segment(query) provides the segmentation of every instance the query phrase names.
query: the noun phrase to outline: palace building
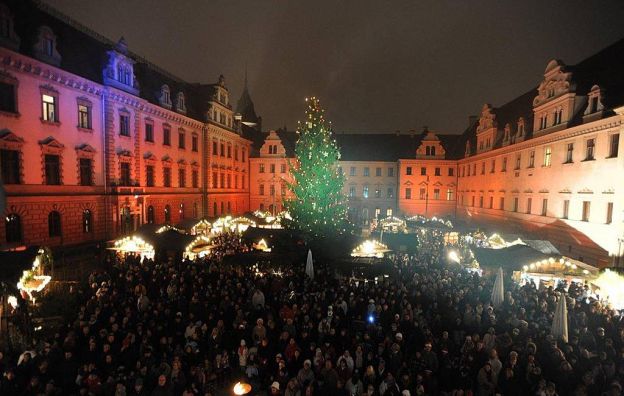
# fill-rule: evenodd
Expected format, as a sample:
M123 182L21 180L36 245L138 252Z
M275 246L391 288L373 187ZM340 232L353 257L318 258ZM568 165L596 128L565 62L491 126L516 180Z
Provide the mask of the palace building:
M24 245L66 246L108 240L149 223L179 223L185 219L217 216L257 210L279 213L288 197L297 133L283 130L260 132L262 123L248 91L247 80L235 110L223 75L211 84L186 82L133 53L123 37L115 43L81 25L38 0L0 2L0 173L5 191L4 227L0 226L0 249ZM550 240L563 254L597 265L618 264L623 253L623 190L624 160L619 148L624 114L624 74L618 69L624 58L624 39L573 66L557 60L549 62L533 89L498 107L486 104L462 134L443 134L429 131L388 134L334 134L342 154L340 165L345 178L344 193L348 200L350 220L364 227L374 219L398 214L461 218L469 223L500 231Z

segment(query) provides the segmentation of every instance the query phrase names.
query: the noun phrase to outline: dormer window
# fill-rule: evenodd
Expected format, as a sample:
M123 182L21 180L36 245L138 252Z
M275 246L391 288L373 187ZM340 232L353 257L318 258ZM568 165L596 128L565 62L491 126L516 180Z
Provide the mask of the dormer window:
M511 129L510 124L506 124L504 130L504 134L503 141L505 142L509 142L511 134Z
M426 146L426 155L429 156L435 156L436 154L435 146Z
M13 16L8 7L4 4L0 4L0 42L5 46L16 51L19 47L20 41L14 30Z
M186 112L185 98L184 93L180 92L177 94L176 107L177 111L184 112Z
M160 104L165 107L170 108L171 108L172 104L171 102L170 91L169 87L166 84L161 87L160 100Z
M588 105L584 113L584 116L600 112L604 110L604 106L602 102L602 91L598 85L594 85L588 94Z
M518 120L517 131L517 135L518 137L522 137L523 136L525 131L523 130L525 129L524 120L525 119L521 118Z
M132 86L132 74L129 66L123 63L119 63L117 66L117 81L118 81L123 84L127 85Z
M61 61L61 57L56 48L57 46L57 41L56 36L51 29L47 26L43 26L39 28L38 40L35 45L34 52L37 57L46 62L54 65L59 66Z

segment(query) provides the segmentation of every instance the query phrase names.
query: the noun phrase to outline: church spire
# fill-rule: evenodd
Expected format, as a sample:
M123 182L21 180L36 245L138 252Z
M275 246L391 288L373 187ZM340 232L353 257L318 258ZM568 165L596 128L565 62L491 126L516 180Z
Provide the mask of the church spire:
M254 104L249 93L248 84L248 72L247 63L245 63L244 86L242 93L237 103L236 112L242 116L242 122L247 125L251 124L259 126L260 118L256 115L255 111Z

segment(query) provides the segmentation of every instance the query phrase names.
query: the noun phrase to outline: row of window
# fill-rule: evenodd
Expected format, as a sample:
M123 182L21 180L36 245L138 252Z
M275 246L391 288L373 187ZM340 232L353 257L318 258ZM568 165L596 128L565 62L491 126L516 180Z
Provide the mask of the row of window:
M235 146L233 151L231 145L223 143L224 142L219 143L216 141L212 141L212 156L219 156L227 158L232 158L232 150L233 152L235 161L239 161L239 147ZM240 154L241 158L241 162L246 162L246 152L245 148L241 148Z
M435 167L434 170L434 175L437 176L441 176L442 171L440 167ZM425 176L427 175L427 167L421 167L420 170L420 175ZM406 175L413 175L413 170L411 166L407 166L409 167L406 167ZM454 176L454 169L453 167L449 167L447 171L447 175L450 176Z
M276 194L276 187L274 184L270 184L272 185L269 185L269 196L275 196ZM287 188L285 184L280 184L280 192L281 196L285 196L287 192ZM264 197L265 193L265 185L260 183L259 188L259 195Z
M259 163L259 173L265 173L266 169L265 164L263 163ZM269 173L276 173L276 164L269 164ZM280 164L280 173L284 174L287 170L287 168L286 164Z
M121 176L119 185L124 186L130 185L130 164L122 161L121 166ZM156 178L155 165L146 165L146 187L153 187L156 185L155 180ZM171 167L163 166L163 187L172 187L172 174ZM180 167L178 170L178 187L187 187L187 174L185 168ZM191 187L195 188L199 188L199 171L194 168L191 172Z
M609 149L607 158L618 158L620 134L616 133L609 135ZM585 148L584 156L582 161L590 161L595 160L596 137L585 140ZM547 146L542 149L542 167L550 167L552 163L553 151L551 147ZM565 143L564 164L574 163L574 142ZM460 177L471 176L477 175L477 163L464 165L460 170ZM527 168L535 168L535 149L528 152ZM522 153L516 153L514 170L519 170L522 166ZM507 172L507 157L503 157L501 163L500 172ZM490 173L494 173L496 169L496 159L492 159L490 163ZM485 174L486 170L486 162L481 162L480 174Z
M357 187L353 185L349 187L348 197L353 198L357 197ZM364 185L362 189L362 198L369 198L369 185ZM373 191L373 198L382 198L382 189L378 187ZM394 198L394 191L395 191L393 187L389 187L386 191L386 198Z
M125 114L120 114L120 135L125 136L130 136L129 127L129 116ZM153 143L155 142L154 133L154 127L152 122L145 122L145 141ZM163 136L162 144L166 146L171 146L171 128L167 125L163 125ZM186 149L186 131L178 130L178 149ZM194 133L191 136L191 151L195 152L199 152L199 136Z
M7 243L18 243L22 242L23 235L22 220L20 216L14 212L5 216L5 238ZM58 237L62 236L62 231L61 214L57 211L51 211L48 215L48 237ZM91 210L85 209L82 213L82 229L83 233L88 234L93 232L93 218Z
M151 205L147 207L146 219L148 224L156 224L155 213L155 208ZM164 219L164 223L171 223L171 206L168 204L166 204L163 211ZM179 220L183 220L186 218L185 207L184 203L180 203L178 207ZM194 219L198 219L198 205L195 201L193 204L193 213L192 215ZM126 222L125 221L124 217L130 217L129 211L122 211L122 223Z
M430 199L437 200L441 200L441 190L437 188L433 189L433 194L434 195L430 196L427 188L420 188L419 193L419 200L426 200ZM454 190L450 188L446 192L446 200L451 202L454 198ZM404 194L404 199L412 199L412 188L406 188Z
M362 176L367 177L371 176L370 167L363 167L362 172ZM394 173L395 167L387 167L386 177L394 177ZM357 167L353 166L349 168L349 176L357 176ZM375 177L382 177L382 167L375 167ZM341 175L343 171L342 167L339 167L338 170Z
M235 174L233 179L232 174L228 174L217 172L212 172L212 182L211 184L212 188L235 188L233 189L245 188L245 181L246 179L244 174L240 175L240 186L239 183L239 175Z
M582 201L581 221L589 222L590 218L591 201ZM569 219L570 200L563 200L561 208L561 214L560 218L565 219ZM613 202L607 202L605 224L611 224L613 220ZM526 204L524 209L524 213L529 214L533 214L533 198L529 196L526 200ZM548 199L543 197L542 201L540 213L541 216L548 216ZM514 197L512 203L511 212L520 212L519 203L519 197ZM504 197L499 197L498 210L506 210ZM490 209L494 209L494 197L490 196L488 208ZM479 196L479 207L484 209L484 196ZM475 196L472 196L471 206L475 207ZM462 205L466 205L463 198L465 198L462 195Z

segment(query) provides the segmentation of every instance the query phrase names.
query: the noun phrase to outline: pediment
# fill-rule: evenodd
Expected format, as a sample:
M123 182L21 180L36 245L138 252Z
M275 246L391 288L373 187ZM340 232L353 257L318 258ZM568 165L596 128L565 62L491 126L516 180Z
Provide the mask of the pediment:
M172 161L171 157L168 155L164 155L166 156L163 156L161 160L164 162L166 162L171 163Z
M55 138L51 136L39 141L40 146L45 146L49 148L59 149L63 149L64 145Z
M405 182L404 185L410 186L414 184L412 182L408 180L408 181Z
M132 157L132 152L131 154L130 150L120 148L120 149L117 150L117 155L121 157Z
M7 129L5 129L0 132L0 141L10 143L15 143L22 144L24 143L24 139L16 135L12 132Z
M152 153L148 151L142 157L146 160L156 161L157 159L157 157Z
M187 165L187 163L185 159L181 159L177 161L178 165L183 165L183 166Z
M90 145L85 143L77 146L76 145L76 150L79 151L87 153L95 154L96 152L96 150Z

